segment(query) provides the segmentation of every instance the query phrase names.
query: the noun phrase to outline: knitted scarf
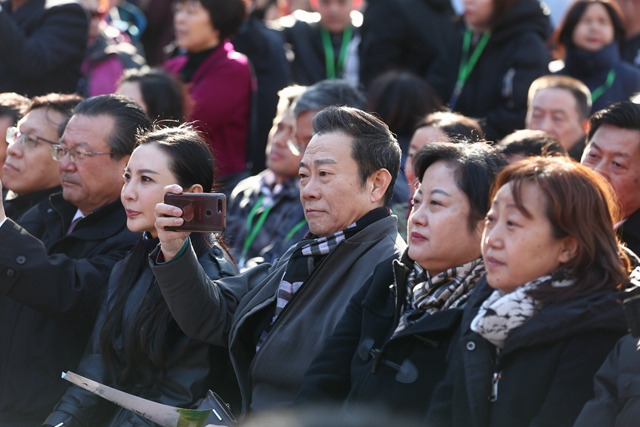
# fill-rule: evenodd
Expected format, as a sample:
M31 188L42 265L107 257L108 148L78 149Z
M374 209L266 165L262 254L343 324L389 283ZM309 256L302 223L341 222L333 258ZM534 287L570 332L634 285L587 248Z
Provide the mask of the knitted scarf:
M308 233L302 241L298 243L288 263L283 277L276 294L276 306L274 315L270 323L260 337L255 349L258 351L284 308L313 273L318 265L343 241L347 240L373 223L390 215L390 209L383 207L371 211L345 229L324 237L318 237Z
M393 336L395 336L406 328L439 311L462 306L468 299L476 284L485 271L482 257L468 263L444 271L433 277L416 262L407 279L407 292L402 314Z
M532 290L544 283L550 283L555 287L573 286L574 280L562 275L553 274L542 276L527 283L506 294L502 291L497 289L483 302L476 316L471 323L471 329L499 348L504 348L505 341L511 332L523 324L539 310L538 304L528 295L528 291Z

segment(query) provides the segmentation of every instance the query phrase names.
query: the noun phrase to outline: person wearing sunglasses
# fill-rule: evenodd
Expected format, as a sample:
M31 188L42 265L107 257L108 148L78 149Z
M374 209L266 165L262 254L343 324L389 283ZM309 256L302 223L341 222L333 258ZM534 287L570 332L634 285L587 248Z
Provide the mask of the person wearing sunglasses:
M3 187L8 190L4 202L6 216L18 220L20 216L33 206L49 198L49 195L60 191L60 176L57 163L52 157L50 147L58 142L72 113L73 109L82 99L79 95L48 94L34 99L24 116L15 127L9 127L6 132L7 154L3 169L2 179Z

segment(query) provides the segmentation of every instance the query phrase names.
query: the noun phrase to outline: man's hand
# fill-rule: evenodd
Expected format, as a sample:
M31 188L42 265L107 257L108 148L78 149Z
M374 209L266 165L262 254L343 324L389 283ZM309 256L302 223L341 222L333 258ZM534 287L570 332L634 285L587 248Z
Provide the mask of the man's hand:
M162 253L166 262L172 260L175 256L183 247L190 233L189 232L169 231L164 227L178 226L182 225L184 221L182 217L182 210L175 206L162 203L158 203L155 209L155 226L161 246ZM178 185L174 184L165 187L165 193L181 194L184 190Z

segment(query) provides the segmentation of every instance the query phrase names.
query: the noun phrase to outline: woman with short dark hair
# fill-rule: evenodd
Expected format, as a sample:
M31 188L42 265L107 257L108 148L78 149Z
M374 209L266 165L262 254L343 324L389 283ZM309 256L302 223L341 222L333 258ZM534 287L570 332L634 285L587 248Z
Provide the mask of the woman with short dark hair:
M435 386L443 377L447 366L446 355L458 327L464 306L485 270L480 251L482 224L489 205L490 188L497 174L507 161L492 148L482 143L466 144L428 144L417 152L414 163L421 184L414 197L414 205L409 220L409 246L400 259L390 258L377 265L373 276L352 299L342 319L305 375L302 387L297 399L297 403L316 403L326 401L346 402L348 409L363 403L415 416L424 414Z
M593 396L593 377L599 367L627 328L617 292L628 280L629 261L618 242L612 227L620 218L611 188L599 174L564 157L532 157L510 165L497 177L492 199L494 204L487 215L482 241L482 251L487 277L479 284L464 310L460 338L454 346L446 378L434 394L427 422L429 426L467 427L554 425L571 427L583 405Z

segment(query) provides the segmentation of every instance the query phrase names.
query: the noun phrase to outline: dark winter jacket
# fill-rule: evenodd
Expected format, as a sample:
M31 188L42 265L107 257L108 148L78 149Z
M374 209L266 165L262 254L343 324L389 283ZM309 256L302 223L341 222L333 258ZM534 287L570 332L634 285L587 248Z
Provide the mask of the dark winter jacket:
M548 16L544 15L540 3L536 0L518 0L516 4L503 15L494 26L491 37L468 78L457 101L454 110L470 117L482 119L486 137L490 140L498 140L517 129L523 129L527 108L527 96L530 84L537 78L548 73L548 64L550 60L545 42L550 34L551 29ZM462 54L463 33L461 32L450 46L448 53L440 58L428 76L428 81L434 88L444 103L449 103L457 80ZM470 49L469 56L473 51L474 47Z
M498 357L495 346L470 329L470 324L482 303L494 290L482 279L464 310L460 338L453 347L451 361L444 381L435 390L426 424L431 427L480 427L571 426L585 403L593 396L593 377L617 341L627 330L626 321L615 290L583 293L565 300L548 304L519 327L511 331ZM492 402L488 399L493 393L497 399Z
M559 73L573 77L583 82L589 88L592 93L598 88L604 85L608 75L612 69L615 69L615 79L613 83L592 105L592 112L596 112L615 102L628 101L632 95L640 91L640 70L620 59L619 45L615 42L595 53L577 49L568 50L565 60L565 66Z
M637 255L640 254L640 209L638 209L627 218L620 228L621 232L620 238L633 253Z
M598 371L595 377L595 398L586 404L573 427L637 427L640 417L640 339L629 334L620 340L612 352Z
M115 265L109 281L108 293L102 304L87 350L75 372L85 377L149 400L176 407L189 408L211 388L227 401L237 396L237 387L226 348L214 346L187 337L179 328L173 319L169 322L165 339L165 358L166 376L158 372L153 373L153 384L151 388L136 386L132 389L118 387L105 363L100 343L100 336L109 311L113 309L117 299L117 292L127 272L130 255ZM62 422L68 427L90 426L94 427L157 426L153 422L129 410L117 407L101 397L74 385L71 385L44 424L52 427ZM124 330L138 316L139 310L150 289L158 285L148 264L129 293L121 322ZM237 274L237 268L217 244L199 257L199 262L208 277L216 279ZM113 345L120 358L124 357L123 339L121 334ZM157 243L157 239L150 239L143 242L147 250L143 252L146 261L147 255Z
M308 86L328 78L326 70L325 55L319 22L319 15L299 10L288 16L281 18L274 24L274 28L282 32L285 42L289 44L290 50L290 63L293 82L300 85ZM352 15L353 36L349 44L347 56L342 74L335 77L345 79L357 87L359 63L358 47L360 42L359 23L354 20ZM332 42L337 73L337 65L342 37L332 37Z
M50 200L34 207L22 216L20 226L9 219L0 227L0 259L0 425L4 427L23 427L40 426L69 385L59 379L61 372L76 369L86 347L112 269L116 262L122 259L139 237L126 228L126 214L119 199L91 213L79 221L71 234L65 235L78 208L62 199L62 194L51 195Z
M368 0L361 29L362 40L359 48L360 56L360 80L365 85L369 85L374 78L387 70L400 69L410 71L420 76L425 76L436 59L448 49L455 38L454 13L450 0Z
M34 206L48 200L50 195L61 191L61 186L57 186L20 196L12 191L8 191L4 203L5 213L7 217L11 218L18 223L21 216Z
M88 38L88 16L76 0L29 0L14 12L11 11L11 1L0 1L1 8L0 15L0 92L16 92L30 97L54 92L74 93L80 76L80 68Z
M302 239L308 230L300 200L299 180L297 177L289 179L283 183L284 188L274 199L274 204L256 236L246 255L246 260L261 256L266 262L272 263L285 252L289 247ZM243 249L248 234L247 227L250 214L264 195L261 185L261 181L266 180L271 181L275 180L273 173L267 170L258 175L247 178L239 183L232 193L227 206L227 226L224 235L235 259L241 261ZM266 208L260 206L255 212L252 219L252 229L256 224Z
M630 39L625 40L622 51L622 59L633 65L637 68L640 68L640 33Z
M397 326L407 291L407 277L413 267L413 262L405 252L401 261L396 258L389 258L378 265L372 277L353 297L334 333L327 341L323 350L316 358L305 375L296 403L316 403L326 401L346 402L347 407L366 404L396 412L424 417L435 386L443 379L446 369L446 357L450 344L462 317L462 309L454 308L436 313L420 321L391 338ZM409 375L403 375L403 368Z

